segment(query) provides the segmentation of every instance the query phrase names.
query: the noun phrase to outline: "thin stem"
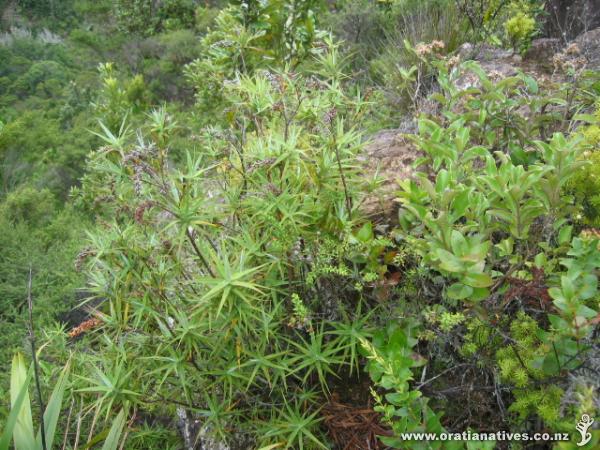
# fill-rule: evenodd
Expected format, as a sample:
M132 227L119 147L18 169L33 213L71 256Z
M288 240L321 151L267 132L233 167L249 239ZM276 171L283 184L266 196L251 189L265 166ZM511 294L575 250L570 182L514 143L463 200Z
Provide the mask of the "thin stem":
M425 381L423 381L416 386L416 389L420 389L424 386L428 384L452 370L454 370L461 367L467 366L471 366L472 365L467 363L463 363L456 366L451 367L445 370L433 377Z
M555 356L558 367L558 371L559 373L563 370L562 369L558 353L556 349L555 344L553 341L552 344L554 355Z
M29 334L32 356L34 367L34 374L37 394L40 411L41 437L42 446L43 450L47 450L46 437L46 430L44 422L44 417L45 405L43 401L41 390L39 373L39 369L36 352L36 347L32 315L33 307L32 296L31 292L32 286L32 268L30 264L29 272L28 287L28 293L27 300L28 298L29 321Z
M68 432L70 427L72 414L75 401L74 397L71 401L71 403L68 414L67 421L65 428L64 439L63 438L62 450L65 450L66 448L69 432Z
M73 446L73 450L78 450L78 447L81 434L81 428L83 417L82 418L83 406L83 399L81 399L80 402L79 411L77 415L77 424L75 438L75 442Z
M186 227L186 235L192 246L196 254L199 258L210 275L214 278L215 276L207 261L202 254L199 249L191 232Z
M126 430L123 436L119 450L124 450L125 445L130 431L133 424L137 417L137 410L134 409L132 416L128 424L127 425Z
M96 406L94 415L92 421L87 440L88 444L91 441L95 428L100 411L101 403Z
M525 371L529 377L535 380L535 378L530 372L519 354L515 346L513 345L511 346L510 346L518 360L520 364Z
M331 131L332 133L334 142L333 143L336 156L337 163L344 191L346 206L348 210L348 215L350 218L352 211L352 202L348 190L345 177L341 163L337 141L335 135L333 128Z

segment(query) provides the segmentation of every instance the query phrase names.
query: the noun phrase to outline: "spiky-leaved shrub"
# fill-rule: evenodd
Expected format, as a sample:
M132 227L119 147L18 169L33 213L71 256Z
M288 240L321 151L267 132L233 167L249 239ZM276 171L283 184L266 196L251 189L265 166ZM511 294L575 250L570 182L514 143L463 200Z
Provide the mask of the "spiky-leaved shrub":
M329 391L329 379L356 366L361 338L369 335L362 297L357 287L340 284L334 292L327 289L336 278L326 267L338 268L341 276L351 276L355 267L362 267L373 236L369 226L363 226L356 209L360 182L354 162L362 140L357 128L366 105L359 97L351 98L342 89L335 66L329 65L336 49L331 47L314 62L315 71L307 74L267 71L251 76L240 75L224 86L224 96L238 113L229 115L226 127L209 127L198 132L183 164L175 165L169 160L169 142L174 125L167 114L152 114L149 134L132 139L123 126L120 134L105 133L106 145L92 155L82 193L96 197L100 228L91 235L86 255L90 291L103 300L103 331L76 365L81 368L79 388L106 413L122 404L174 416L178 408L199 419L205 430L223 440L245 437L266 444L285 442L287 448L325 447L318 430L317 400ZM324 257L329 242L338 250Z
M223 89L224 84L234 81L237 73L252 74L257 70L272 67L282 68L288 66L294 68L316 52L314 43L325 36L316 27L316 12L320 7L320 2L313 0L304 0L298 1L278 0L270 2L251 2L236 6L232 5L222 10L215 19L215 25L201 40L201 56L186 67L185 73L196 93L197 105L200 111L207 115L204 119L207 123L221 117L231 105L227 104Z

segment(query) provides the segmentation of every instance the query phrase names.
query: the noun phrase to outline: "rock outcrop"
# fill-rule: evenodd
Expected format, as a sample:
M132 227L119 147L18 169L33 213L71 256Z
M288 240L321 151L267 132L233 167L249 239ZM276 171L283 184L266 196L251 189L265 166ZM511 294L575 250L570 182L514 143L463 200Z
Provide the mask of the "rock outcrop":
M578 45L582 55L587 59L587 69L592 70L600 70L600 28L596 28L596 29L589 31L583 33L576 38L574 42Z
M531 66L536 67L539 71L544 72L549 74L553 73L555 68L553 62L553 58L556 53L560 51L563 46L563 42L557 38L542 38L533 40L529 48L523 56L523 61Z
M399 189L398 180L412 177L416 174L412 166L416 159L423 155L411 141L405 137L406 129L388 129L379 132L371 137L359 159L365 169L365 176L369 179L376 177L380 180L381 184L374 194L366 195L360 209L370 218L376 222L383 224L393 223L397 220L398 205L395 201Z

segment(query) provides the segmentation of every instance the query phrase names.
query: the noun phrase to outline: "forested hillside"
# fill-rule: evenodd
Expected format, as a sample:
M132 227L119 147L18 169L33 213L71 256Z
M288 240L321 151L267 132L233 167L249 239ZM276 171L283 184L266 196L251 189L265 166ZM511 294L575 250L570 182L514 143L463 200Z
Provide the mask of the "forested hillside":
M600 1L594 0L262 0L0 0L0 450L99 449L271 450L276 449L591 449L600 447L600 288Z

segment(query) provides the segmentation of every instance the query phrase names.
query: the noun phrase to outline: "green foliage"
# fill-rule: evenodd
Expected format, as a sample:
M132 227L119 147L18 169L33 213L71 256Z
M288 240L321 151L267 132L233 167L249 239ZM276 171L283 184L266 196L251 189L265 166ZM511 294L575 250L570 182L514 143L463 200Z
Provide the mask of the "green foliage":
M67 383L67 379L70 369L70 364L66 365L61 373L51 394L43 415L44 429L36 433L33 424L30 400L28 394L29 385L31 380L31 369L28 373L22 354L16 354L13 359L11 374L11 401L12 409L7 421L7 427L3 432L0 441L0 448L8 450L10 434L12 434L16 450L25 450L42 449L42 439L41 432L44 433L46 448L52 448L63 399Z
M595 114L591 117L590 124L584 127L581 131L584 140L586 145L588 145L593 149L597 148L600 144L600 105L598 105Z
M318 3L313 0L292 1L281 0L264 3L253 2L239 6L230 6L222 10L215 19L215 27L201 39L201 56L186 67L185 74L195 89L198 106L203 113L212 114L223 114L231 105L224 103L223 88L226 84L234 82L238 74L252 74L261 69L290 66L294 68L314 52L313 42L323 35L315 29L315 9Z
M456 281L445 292L450 299L480 301L487 297L494 282L492 269L487 258L496 261L505 253L512 254L512 242L529 240L531 227L544 213L558 220L567 215L570 199L560 195L561 189L581 163L577 162L577 150L561 135L556 135L550 144L540 143L540 161L526 168L515 164L505 155L498 152L495 160L484 146L468 146L470 130L461 118L443 129L434 122L422 119L420 123L421 136L417 140L421 148L425 151L435 173L433 182L423 175L418 182L410 180L402 182L403 191L400 196L406 210L402 217L406 229L418 224L412 234L418 236L414 243L425 262ZM494 246L491 237L495 233L506 236L508 247Z
M487 40L491 43L497 44L502 42L501 35L505 32L509 42L516 50L518 45L523 46L527 45L535 30L536 26L535 18L543 14L544 2L537 0L512 0L508 1L498 0L485 0L477 2L472 2L468 0L458 0L458 8L467 17L473 37L477 40Z
M0 157L3 163L1 168L0 179L4 193L14 189L28 180L41 187L45 187L64 198L69 187L74 183L84 161L86 151L91 147L92 137L83 130L65 132L58 118L50 117L42 111L26 111L14 121L7 122L0 137Z
M137 75L130 79L126 80L119 80L112 63L100 64L98 68L103 84L98 96L93 106L98 117L108 128L111 132L116 132L119 128L122 122L122 118L132 113L138 113L144 111L148 103L148 94L143 76Z
M596 272L600 265L600 253L597 239L588 239L574 238L571 247L567 253L568 257L560 260L561 265L567 269L560 279L560 286L554 287L548 291L559 314L558 316L550 315L549 320L560 335L558 341L552 343L558 356L563 358L555 361L560 371L564 362L571 361L576 354L573 350L581 351L581 347L577 343L593 332L593 319L597 316L599 307L597 296L598 292L598 281Z
M38 92L43 96L50 96L62 87L66 83L67 75L62 65L54 61L41 61L32 65L20 78L15 81L11 87L13 91L17 96L22 97ZM52 83L47 79L52 79Z
M446 44L442 41L436 40L427 44L421 42L414 46L407 40L403 41L404 55L399 55L387 53L379 60L375 61L373 65L381 78L386 87L395 98L394 102L399 104L410 105L410 109L417 111L420 101L429 94L435 81L436 65L446 51ZM401 51L402 47L393 46L395 52ZM405 62L406 66L399 65L398 60Z
M120 439L126 420L125 411L121 410L115 418L106 438L103 443L102 450L115 450L119 447Z
M90 158L90 172L85 178L80 198L94 200L107 226L91 236L89 266L90 287L95 296L106 298L104 337L97 340L98 350L82 358L79 392L90 395L101 414L125 404L150 408L156 401L165 402L164 411L172 407L169 400L189 406L190 412L206 416L214 435L230 438L224 427L234 427L256 439L256 426L268 422L272 430L262 435L269 442L283 440L296 448L324 447L316 433L316 396L307 394L315 386L326 394L330 378L357 365L359 339L369 335L359 307L361 297L355 292L355 301L343 298L320 299L320 287L327 277L317 272L309 284L304 277L313 270L320 243L328 240L340 248L347 239L354 239L362 249L374 240L371 228L363 227L353 204L362 184L353 163L362 141L355 127L366 105L360 98L348 98L340 84L341 74L332 72L333 66L322 66L332 59L323 55L311 74L298 75L287 72L264 72L251 76L243 75L223 89L226 101L237 109L225 128L208 127L199 138L200 148L189 151L181 165L170 167L168 150L174 129L163 110L148 115L149 136L133 141L124 130L115 135L106 126L101 136L108 143ZM270 405L287 402L290 390L299 392L275 420ZM351 267L352 253L343 252L337 265ZM315 314L310 327L304 325L309 310ZM307 401L294 402L306 393Z
M578 217L583 224L589 225L595 227L600 226L600 199L599 195L600 189L598 174L598 170L600 170L600 139L600 109L597 109L596 114L587 118L589 124L580 128L582 143L585 149L582 158L589 162L575 175L572 181L568 185L567 190L574 195L580 207L580 214Z
M21 8L27 12L31 14L32 13L39 16L43 16L49 14L54 16L57 11L57 5L51 0L19 0L18 3ZM66 1L62 2L61 9L65 12L69 12L72 7L72 1Z
M22 349L27 331L27 289L29 269L33 271L32 297L34 305L33 320L38 336L43 335L42 328L48 326L76 305L76 290L83 283L72 267L87 220L64 203L70 188L81 174L87 153L95 144L94 137L85 130L93 120L89 115L89 96L85 86L90 80L86 57L76 46L72 47L57 35L48 37L48 30L30 33L15 31L4 35L0 51L0 115L4 123L0 134L0 249L0 326L3 331L0 340L0 355L2 359L0 382L0 423L8 416L10 407L9 382L11 356ZM37 20L44 14L50 19L51 15L24 9L22 4L21 13ZM70 19L71 1L61 6L65 22ZM51 375L52 370L42 361L43 368Z
M535 31L536 26L535 19L522 12L520 12L505 22L504 27L508 39L514 49L521 49L527 46Z
M24 187L11 193L4 202L0 203L0 247L3 251L0 255L0 319L3 331L0 341L0 347L3 364L2 369L4 376L0 378L0 394L8 383L9 364L12 354L20 349L27 331L26 320L27 309L26 301L29 267L33 269L32 295L34 303L34 322L37 327L53 322L57 317L75 306L75 289L81 286L81 280L73 266L73 262L78 252L86 220L69 208L59 209L55 206L56 200L47 190L38 191L29 187ZM3 400L1 408L7 407L8 396L0 395Z
M335 36L341 40L344 54L353 73L352 81L376 89L373 95L380 104L377 127L397 126L397 122L407 110L414 110L417 100L422 100L431 92L435 83L435 72L429 63L434 55L414 52L415 48L423 49L431 43L436 43L435 54L442 56L454 51L468 38L466 19L458 10L454 1L444 0L429 0L425 1L403 0L387 2L364 0L352 0L341 4L325 18L324 25L332 29Z
M0 214L5 217L7 221L15 225L21 223L36 227L41 227L47 224L51 219L55 212L55 200L49 189L44 189L40 191L28 186L24 186L19 189L11 192L0 206Z
M50 395L43 414L44 436L46 441L42 440L41 429L35 432L33 423L32 412L33 407L29 397L29 391L32 378L33 368L28 370L22 355L18 353L13 357L11 373L11 410L0 437L0 449L8 450L12 436L15 450L30 450L46 448L56 448L54 444L57 430L66 436L63 443L67 443L68 430L62 430L57 427L61 418L62 406L69 382L71 367L70 359L60 373ZM121 410L114 419L111 426L106 435L98 435L89 444L103 442L102 450L116 450L120 443L126 419L125 411ZM75 440L79 440L79 428Z
M516 414L520 421L524 421L532 415L536 415L542 419L546 425L556 430L569 430L577 419L580 405L574 404L565 412L563 402L564 392L558 385L544 382L544 381L566 369L572 369L577 366L576 358L578 354L577 345L573 340L569 343L563 340L547 339L553 334L541 330L535 320L521 312L513 321L510 326L513 343L498 350L496 354L501 377L503 381L513 386L512 392L516 399L508 409ZM554 329L558 334L562 333L562 327L553 322Z
M464 341L460 351L461 355L468 357L472 357L476 355L479 357L485 356L486 350L493 347L500 345L501 341L495 338L494 331L490 325L477 317L474 317L469 319L466 324L466 331L464 334Z
M373 391L376 402L375 410L383 414L384 420L391 425L394 437L380 437L383 443L394 448L441 448L441 444L436 445L431 443L406 441L400 438L401 433L424 432L440 433L445 431L439 421L440 417L429 408L427 399L423 397L420 391L411 388L410 382L413 378L412 369L421 366L426 361L419 355L414 353L413 349L418 342L417 336L419 324L414 321L408 319L399 324L393 323L388 326L386 330L376 333L372 343L362 340L369 361L367 368L372 379L377 386L385 390L383 397Z
M444 332L448 332L465 321L465 316L461 313L451 313L445 312L440 316L439 323L440 329Z
M85 0L79 0L73 3L73 8L76 14L81 17L85 17L88 19L104 19L111 10L112 6L112 2L99 1Z
M149 0L121 0L115 3L115 14L119 21L121 28L133 33L151 34L156 30L159 25L155 8L156 3Z
M35 184L37 188L47 188L64 200L70 186L74 184L83 167L86 153L95 145L93 137L86 130L94 121L89 115L88 103L91 98L85 85L89 80L85 63L77 61L80 53L62 44L44 44L41 40L28 37L20 37L0 47L0 78L6 82L6 91L0 95L0 112L4 125L0 138L0 178L3 196L25 182Z
M541 87L534 78L521 73L501 80L490 77L477 63L468 61L457 67L444 63L435 64L438 71L437 80L442 91L431 96L446 113L450 121L461 119L466 121L470 129L469 142L475 145L481 145L510 154L514 162L520 164L528 164L534 162L535 151L531 153L530 148L536 146L535 141L548 141L554 132L569 132L569 117L573 117L582 108L594 103L595 99L594 85L597 80L596 76L584 77L577 81L574 89L570 90L571 84L567 83L556 86ZM463 86L462 77L474 77L476 81Z
M293 309L293 314L290 320L289 325L299 328L304 328L310 326L310 314L306 306L301 299L297 293L293 293L291 297L291 301Z
M261 436L261 449L277 448L283 445L284 448L311 449L325 449L329 448L318 436L317 430L319 423L322 419L318 417L319 411L310 412L312 411L303 412L303 408L298 405L291 406L287 402L284 409L273 412L273 416L271 420L263 425Z
M188 29L193 27L195 22L195 4L193 0L169 0L162 3L158 15L165 30L176 30L185 28Z
M157 2L149 0L120 0L115 3L114 8L115 15L121 28L130 33L146 35L151 35L162 30L175 30L185 28L191 28L194 23L194 2L191 0L166 0L161 2Z
M39 355L43 392L49 391L64 361L69 360L74 373L49 423L66 436L66 444L108 449L127 448L179 448L178 427L200 428L201 439L235 443L244 448L330 448L321 407L334 392L361 410L368 407L359 373L368 370L376 409L393 434L381 440L396 448L437 448L434 443L400 441L400 432L452 432L458 409L502 429L570 432L583 412L595 414L596 383L587 374L597 349L599 249L595 230L579 230L597 222L598 117L589 113L598 95L598 74L569 71L569 84L539 83L528 75L500 78L451 54L465 41L525 50L540 26L542 1L354 0L328 4L313 0L197 4L191 0L66 2L59 19L51 1L22 3L19 17L3 13L2 26L28 26L1 36L0 55L0 302L2 370L23 344L26 326L24 301L29 267L33 268L34 323L45 352ZM361 217L362 196L379 187L364 180L360 163L364 130L397 125L406 112L422 113L414 140L422 152L420 176L400 182L400 227L390 231ZM11 432L1 435L0 448L7 447L18 422L25 448L38 448L33 431L36 409L27 396L28 375L23 364L11 395L6 375L0 379L1 412ZM63 312L75 306L75 289L85 286L87 301L66 317ZM336 43L319 29L329 29L345 42ZM489 448L495 443L471 442L466 448ZM52 324L58 315L75 328ZM489 425L471 418L466 427ZM43 27L62 31L52 37Z
M425 155L417 164L427 168L416 180L402 180L400 197L403 207L400 213L403 237L422 257L421 264L438 272L446 282L444 292L447 304L456 306L463 302L484 304L473 308L482 319L467 322L461 354L466 357L478 357L477 365L494 364L490 357L493 351L503 380L513 386L514 404L509 408L523 421L535 414L548 426L558 431L576 419L561 407L565 391L557 384L538 387L540 381L577 368L585 360L600 307L597 294L598 240L573 237L569 219L574 209L574 198L565 194L565 189L586 164L580 159L585 146L577 135L567 139L563 134L555 133L550 139L531 141L527 156L511 143L511 137L521 133L517 124L514 134L505 130L501 136L483 131L496 125L485 115L488 110L501 117L512 103L499 95L473 118L468 108L461 113L443 112L445 120L438 122L422 117L419 122L419 135L413 138ZM509 302L516 297L522 299L544 295L554 308L543 315L550 325L548 331L521 310L516 318L490 319L491 300L501 295ZM452 315L431 310L426 316L428 321L447 333L466 319L463 314ZM502 346L504 335L496 330L510 327L510 345ZM506 80L493 87L483 78L485 89L499 92ZM472 89L475 103L487 97L483 91ZM438 340L424 332L422 336L435 345ZM548 286L536 291L540 279ZM453 102L438 95L443 104L449 105ZM538 87L521 78L536 92Z
M201 33L206 33L214 22L219 13L219 9L215 8L202 6L198 6L194 13L195 18L195 22L194 26L195 30Z
M536 367L535 360L550 353L550 349L543 346L539 336L539 326L536 321L520 312L510 325L510 335L514 343L497 351L496 356L502 379L518 388L512 392L517 396L516 402L511 407L519 416L522 421L533 413L538 414L549 406L545 401L531 402L532 399L542 400L545 396L546 388L536 391L535 386L535 381L545 378L544 373L540 368ZM561 396L559 392L558 396L552 395L554 410L554 422L558 417ZM549 415L545 414L540 416L551 425L553 421L548 421ZM556 393L556 387L551 385L549 393Z
M396 67L408 67L414 59L404 48L403 42L408 41L413 47L419 43L437 40L444 42L450 52L463 42L460 33L464 31L464 19L460 17L453 1L441 0L418 1L414 0L401 0L389 2L376 2L365 0L344 1L339 11L330 12L327 22L337 36L344 40L357 69L377 58L384 64L386 57L396 56Z
M511 405L510 409L518 415L520 420L524 420L528 416L533 413L537 414L546 424L554 429L557 429L557 423L560 417L560 410L561 400L564 393L557 385L551 385L546 387L536 388L531 387L525 391L515 390L516 397L515 402ZM573 417L568 423L574 422L577 418ZM562 429L570 429L566 427Z

